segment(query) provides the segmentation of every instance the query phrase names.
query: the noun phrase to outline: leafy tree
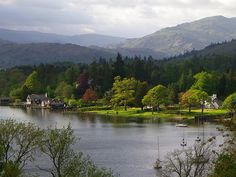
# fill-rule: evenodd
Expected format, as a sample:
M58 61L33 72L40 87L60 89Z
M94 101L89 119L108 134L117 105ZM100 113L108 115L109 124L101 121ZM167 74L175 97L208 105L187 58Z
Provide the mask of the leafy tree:
M122 79L120 78L122 77L118 76L114 78L115 82L114 80L112 91L113 91L113 96L111 100L111 103L115 106L124 106L125 110L127 110L127 108L128 104L134 101L135 99L134 95L135 91L135 82L136 82L134 78L126 78Z
M236 110L236 93L234 93L230 95L224 100L223 107L224 107L231 111L232 112L234 112L235 114Z
M201 72L194 75L195 80L196 80L192 87L190 88L194 89L204 91L210 94L212 94L217 93L218 77L214 74L205 72Z
M26 124L27 123L17 123L16 121L12 120L1 120L0 123L0 145L3 157L3 165L4 169L18 169L19 171L25 166L26 162L34 160L33 159L33 157L41 141L42 135L42 131L39 130L39 128L30 123Z
M90 102L97 101L97 96L95 91L90 88L88 89L87 89L83 96L83 101L86 103Z
M41 90L41 85L39 81L39 77L37 72L35 71L33 71L27 78L24 84L29 90L31 93L39 93Z
M204 102L207 101L209 96L208 95L206 92L199 90L191 89L187 91L183 94L182 93L181 100L181 104L188 107L189 108L189 112L191 112L191 108L194 106L196 106L201 105L202 111L203 113L204 106Z
M73 88L70 84L69 86L66 82L60 82L55 91L55 94L58 98L63 99L67 98L71 98L71 97L73 94Z
M143 98L142 102L144 105L151 106L152 108L152 114L153 112L156 107L159 111L160 109L160 105L168 102L168 97L167 88L165 86L161 85L158 85L148 91L146 95Z
M75 177L73 176L82 177L86 176L91 177L111 177L113 176L112 172L106 170L100 169L94 165L92 161L91 161L86 157L84 157L82 153L77 153L73 151L72 146L75 142L75 136L73 135L73 131L69 125L67 128L59 129L48 129L45 133L43 141L45 141L44 142L41 147L41 151L49 158L52 163L52 167L48 169L41 169L45 171L50 172L53 177Z
M3 170L1 175L0 173L1 177L22 177L23 171L20 167L19 164L16 164L11 161L9 162L8 163L4 165Z
M210 177L234 177L236 174L236 160L233 156L232 154L221 154L217 160L215 166L212 176L211 174Z
M223 149L216 160L214 169L210 177L234 177L236 173L236 120L233 118L230 120L223 121L224 127L222 128L218 128L218 129L221 133L223 136L224 143L221 145L219 145L223 147Z
M168 100L171 104L179 102L178 101L178 89L177 85L173 84L169 84L167 88L168 92Z
M143 82L136 80L135 83L136 81L135 86L135 90L134 97L135 95L135 99L134 103L136 107L137 106L141 107L142 111L143 109L143 105L142 100L143 98L146 94L148 90L148 83L144 81L145 82Z
M190 88L193 83L194 79L193 81L193 75L192 70L189 70L187 74L183 72L180 76L178 81L177 83L179 87L180 92L181 91L184 91Z
M66 70L64 73L64 79L69 85L73 85L77 78L79 77L80 69L77 65L73 65L75 66L72 66L67 69Z
M54 90L49 86L47 86L46 91L47 94L49 98L53 98L54 96Z
M11 91L9 95L12 99L21 99L22 91L22 89L21 88L17 88L12 90Z

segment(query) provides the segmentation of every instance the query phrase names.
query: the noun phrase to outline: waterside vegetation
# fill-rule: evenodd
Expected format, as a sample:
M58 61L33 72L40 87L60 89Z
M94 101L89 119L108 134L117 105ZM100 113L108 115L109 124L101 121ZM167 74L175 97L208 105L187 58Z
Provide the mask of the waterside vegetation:
M10 97L15 104L25 101L28 95L33 94L46 94L50 98L54 98L60 102L64 102L67 108L97 112L99 114L104 114L125 116L146 117L161 117L166 118L170 117L177 118L181 117L185 118L189 118L200 115L197 111L192 111L200 108L203 115L223 115L227 112L234 112L231 103L234 104L233 99L229 99L222 105L222 101L236 90L236 74L234 69L236 65L235 61L229 57L212 55L207 57L195 56L183 60L173 59L159 61L153 60L151 57L147 58L134 57L136 58L123 58L119 53L115 60L108 61L104 59L88 64L79 64L63 63L34 66L22 66L0 71L0 82L3 87L0 88L0 93L2 97ZM112 110L95 110L89 106L102 107L108 107ZM212 110L205 111L204 108L211 108ZM217 111L212 109L226 109ZM126 112L120 111L122 107ZM218 96L213 98L214 94ZM139 106L140 110L136 110ZM184 109L188 109L189 113Z

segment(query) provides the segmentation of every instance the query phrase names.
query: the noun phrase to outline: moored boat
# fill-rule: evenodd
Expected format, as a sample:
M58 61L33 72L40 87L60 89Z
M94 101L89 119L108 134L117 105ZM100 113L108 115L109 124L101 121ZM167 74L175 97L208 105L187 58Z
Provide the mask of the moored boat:
M181 124L176 124L176 127L188 127L188 125L186 124L179 123Z

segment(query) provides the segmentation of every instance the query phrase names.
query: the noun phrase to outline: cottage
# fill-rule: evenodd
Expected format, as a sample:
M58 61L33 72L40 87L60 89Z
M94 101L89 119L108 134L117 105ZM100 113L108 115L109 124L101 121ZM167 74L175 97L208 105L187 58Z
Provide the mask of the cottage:
M218 99L216 94L212 94L214 95L210 96L210 101L205 101L205 105L204 103L205 108L210 109L219 109L220 105L220 101Z
M30 94L32 95L28 95L26 101L26 105L31 106L37 106L42 107L44 108L49 107L50 103L50 99L46 96L48 95L42 95L34 94Z

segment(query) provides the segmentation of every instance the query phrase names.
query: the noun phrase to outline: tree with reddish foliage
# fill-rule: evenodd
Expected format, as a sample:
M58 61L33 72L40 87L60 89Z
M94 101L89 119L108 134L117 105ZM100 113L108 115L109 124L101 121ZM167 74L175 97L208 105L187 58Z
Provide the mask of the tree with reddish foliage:
M83 101L87 103L89 102L96 101L97 100L97 96L95 91L90 88L88 89L87 89L82 98L83 98Z
M76 85L77 93L78 97L82 97L87 89L89 88L89 74L86 72L82 72L84 73L81 73L76 83Z

